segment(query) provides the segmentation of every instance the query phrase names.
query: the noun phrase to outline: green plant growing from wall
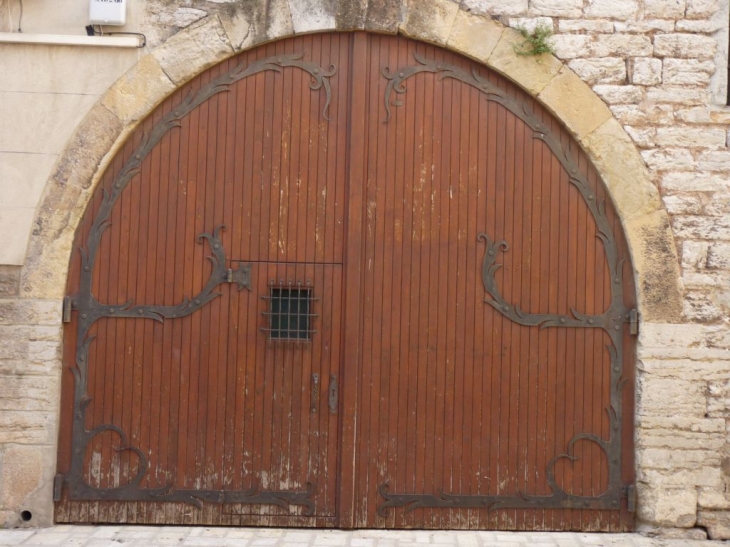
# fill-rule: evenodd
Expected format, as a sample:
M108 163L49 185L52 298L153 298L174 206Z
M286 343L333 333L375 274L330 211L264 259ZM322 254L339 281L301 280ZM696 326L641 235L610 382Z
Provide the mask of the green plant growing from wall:
M516 28L525 39L521 44L514 46L514 50L518 55L529 56L536 56L546 53L555 54L552 44L547 40L553 35L553 31L551 27L543 23L540 23L531 31L524 27L518 27Z

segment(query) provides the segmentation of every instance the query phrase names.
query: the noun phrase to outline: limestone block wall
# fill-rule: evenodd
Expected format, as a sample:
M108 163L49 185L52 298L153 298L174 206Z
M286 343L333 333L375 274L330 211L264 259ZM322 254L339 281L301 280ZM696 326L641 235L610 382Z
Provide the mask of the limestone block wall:
M0 521L5 527L22 523L21 511L31 511L25 517L29 525L49 525L52 521L52 483L55 472L55 449L58 432L56 425L59 399L60 353L61 327L58 301L28 300L4 298L0 302L0 412Z
M637 427L638 519L645 527L667 533L730 539L730 151L728 147L730 108L725 107L728 11L727 0L353 0L344 3L333 0L130 0L130 30L146 33L149 46L143 51L105 50L0 44L0 233L8 234L0 245L0 393L0 526L43 525L52 523L52 480L55 470L60 359L60 306L74 230L96 181L125 135L170 92L206 67L247 47L296 33L356 29L405 34L459 51L505 74L541 100L564 122L587 150L613 194L631 243L642 315L637 390ZM33 31L80 33L78 19L67 14L71 1L24 0L28 14L46 12ZM539 23L553 27L555 56L521 57L513 52L520 35L506 27L531 27ZM0 32L13 26L15 0L0 0ZM33 511L32 520L22 521L23 510Z

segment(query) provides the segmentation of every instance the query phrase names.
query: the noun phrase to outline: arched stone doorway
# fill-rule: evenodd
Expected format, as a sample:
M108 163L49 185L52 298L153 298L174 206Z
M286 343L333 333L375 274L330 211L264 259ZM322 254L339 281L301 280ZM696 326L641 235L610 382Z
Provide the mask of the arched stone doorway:
M339 17L340 7L319 6L286 17L259 5L250 16L210 17L170 38L141 61L113 86L79 126L48 183L31 237L21 287L21 297L34 309L54 308L64 293L75 231L93 191L115 151L123 145L127 136L155 106L180 85L209 66L257 44L303 32L362 29L390 34L400 33L459 52L503 74L529 92L565 123L570 133L578 140L607 184L626 234L634 265L641 322L677 323L681 308L681 293L674 242L665 212L640 157L629 138L598 97L560 61L552 57L527 58L514 56L513 45L520 40L518 34L488 19L461 11L455 4L434 0L389 3L367 2L366 17ZM39 523L51 523L51 481L54 466L47 466L37 478L39 489L25 504L32 504ZM56 417L49 417L49 428L58 428ZM651 519L651 500L644 513ZM588 118L585 112L599 113Z
M633 520L633 377L637 318L629 255L619 218L599 177L581 148L538 102L505 79L447 51L404 39L359 33L315 35L273 43L217 65L176 91L131 134L109 165L75 237L82 259L72 259L66 310L64 390L56 497L59 521L200 523L311 526L536 529L629 529ZM209 245L210 263L195 238Z

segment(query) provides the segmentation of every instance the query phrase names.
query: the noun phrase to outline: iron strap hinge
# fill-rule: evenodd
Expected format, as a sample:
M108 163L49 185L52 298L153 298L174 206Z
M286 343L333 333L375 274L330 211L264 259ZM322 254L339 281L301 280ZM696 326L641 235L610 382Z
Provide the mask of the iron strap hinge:
M627 506L627 510L633 514L636 510L636 488L633 484L626 487Z
M629 325L629 333L632 335L638 335L639 331L639 314L637 309L631 309L629 312L627 317Z
M73 303L71 296L67 296L63 298L62 319L63 323L67 323L71 322L71 314Z

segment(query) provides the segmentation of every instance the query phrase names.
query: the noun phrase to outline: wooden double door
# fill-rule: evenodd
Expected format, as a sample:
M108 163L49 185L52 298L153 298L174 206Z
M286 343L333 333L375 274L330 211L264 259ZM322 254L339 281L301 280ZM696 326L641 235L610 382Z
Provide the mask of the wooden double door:
M635 316L631 268L621 226L603 184L582 150L544 108L506 79L454 53L399 37L359 33L304 36L265 45L215 66L176 91L144 121L110 163L78 230L64 307L65 333L61 431L55 492L57 521L343 527L627 530L633 524L633 377Z

